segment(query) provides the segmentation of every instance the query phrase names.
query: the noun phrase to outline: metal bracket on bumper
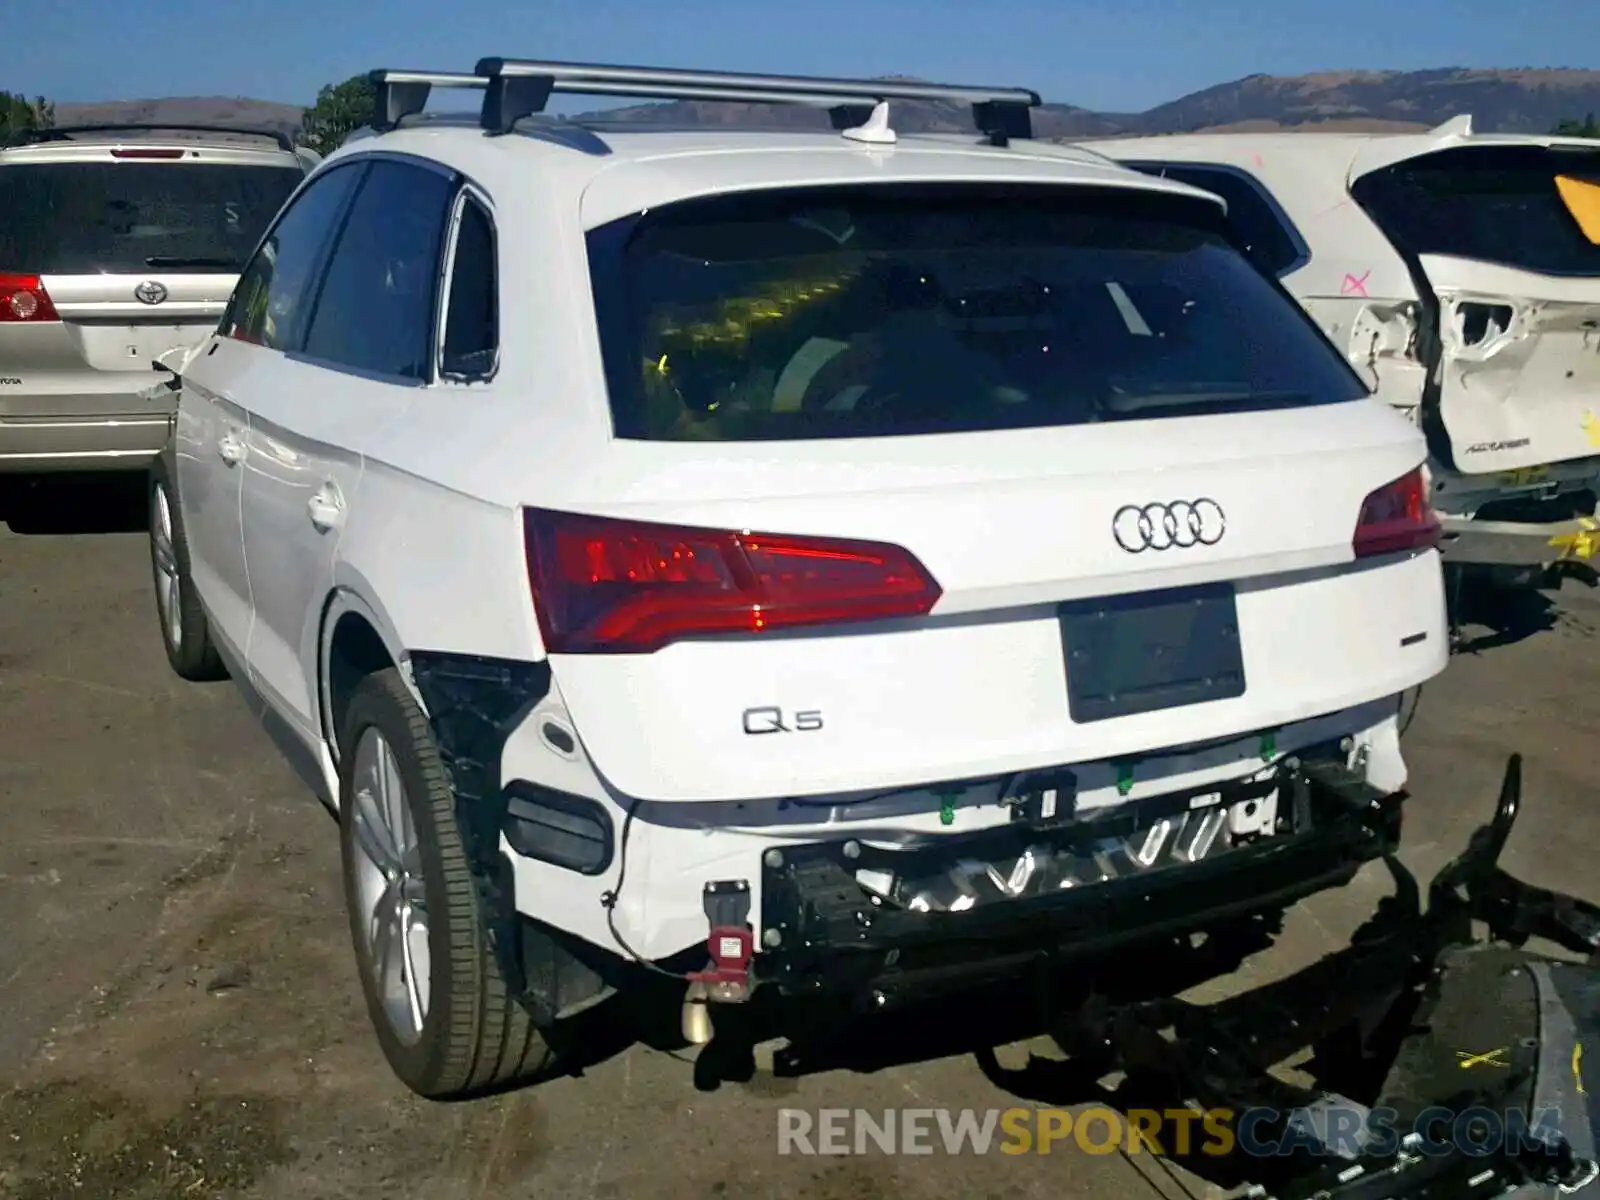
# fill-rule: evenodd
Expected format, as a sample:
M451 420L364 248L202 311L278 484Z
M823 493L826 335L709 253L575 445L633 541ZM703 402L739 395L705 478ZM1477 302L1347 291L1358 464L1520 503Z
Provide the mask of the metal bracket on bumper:
M1125 944L1182 934L1284 906L1311 893L1344 884L1363 863L1387 854L1398 841L1401 794L1382 795L1334 761L1286 766L1266 779L1159 797L1062 822L1016 823L972 834L938 836L910 846L889 850L844 837L768 852L763 861L761 975L787 993L852 993L874 1008L899 994L918 998L942 981L961 983L1011 971L1036 959L1102 954ZM1214 856L1080 885L1051 866L1070 856L1185 816L1202 800L1222 808L1271 798L1277 804L1278 833ZM970 863L1005 863L963 911L920 911L877 895L859 882L863 874L923 875L959 869Z

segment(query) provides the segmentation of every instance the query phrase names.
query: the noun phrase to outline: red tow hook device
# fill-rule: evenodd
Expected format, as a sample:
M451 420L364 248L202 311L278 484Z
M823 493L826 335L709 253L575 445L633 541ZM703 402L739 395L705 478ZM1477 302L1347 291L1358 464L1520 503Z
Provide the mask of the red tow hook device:
M754 936L748 918L751 901L748 880L708 882L704 889L704 907L709 924L708 947L711 962L705 970L688 974L689 981L704 985L707 999L721 1003L736 1003L748 999L750 991L750 965L754 951Z

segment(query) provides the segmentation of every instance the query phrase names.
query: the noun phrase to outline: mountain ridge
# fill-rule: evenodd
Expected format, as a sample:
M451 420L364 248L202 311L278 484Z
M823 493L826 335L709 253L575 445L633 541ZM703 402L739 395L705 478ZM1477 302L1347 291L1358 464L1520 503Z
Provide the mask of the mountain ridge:
M1086 138L1203 131L1288 129L1301 131L1426 129L1469 111L1479 131L1545 133L1562 120L1600 112L1600 71L1578 68L1447 68L1416 71L1330 70L1295 76L1255 74L1200 90L1137 113L1106 113L1058 102L1047 103L1034 113L1035 135L1041 138ZM58 123L176 122L266 128L291 133L298 131L303 116L299 106L236 97L175 97L57 105ZM671 124L827 128L826 115L813 110L774 106L675 101L606 111L604 118ZM963 132L970 129L970 116L962 106L940 103L896 102L895 126L907 132Z

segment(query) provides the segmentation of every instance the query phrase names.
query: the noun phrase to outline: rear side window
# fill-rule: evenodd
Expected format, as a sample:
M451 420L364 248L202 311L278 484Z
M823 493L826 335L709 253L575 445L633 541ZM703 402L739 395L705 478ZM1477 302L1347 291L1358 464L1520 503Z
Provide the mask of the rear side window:
M0 166L0 269L42 274L141 274L157 269L237 274L287 197L304 177L299 168L107 159L99 162L17 163Z
M1356 180L1351 189L1356 200L1400 250L1413 254L1435 254L1477 260L1542 274L1562 276L1600 276L1600 247L1589 241L1557 190L1558 175L1600 184L1600 152L1527 147L1463 147L1441 151L1384 168Z
M1227 203L1229 223L1248 256L1269 274L1282 275L1305 264L1310 254L1287 217L1258 180L1242 170L1218 166L1154 163L1129 163L1146 173L1169 178L1203 189L1221 197Z
M462 197L450 276L440 370L448 378L466 381L482 379L492 374L498 359L499 339L497 249L493 223L486 209L470 195Z
M790 189L669 205L598 229L590 234L590 259L616 435L635 439L731 441L908 435L1058 426L1341 402L1367 396L1366 388L1296 304L1233 248L1216 205L1185 197L1057 186L1009 187L969 184Z

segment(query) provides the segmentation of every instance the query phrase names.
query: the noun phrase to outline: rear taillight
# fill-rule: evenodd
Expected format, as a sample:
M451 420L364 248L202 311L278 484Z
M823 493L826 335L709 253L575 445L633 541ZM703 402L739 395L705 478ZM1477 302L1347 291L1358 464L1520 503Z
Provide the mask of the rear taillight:
M110 152L112 157L117 159L140 160L173 160L183 158L187 152L182 149L149 148L151 149L114 149Z
M1358 558L1404 551L1426 549L1439 545L1442 531L1439 518L1429 501L1427 482L1423 470L1419 468L1375 491L1364 500L1353 540L1354 555Z
M58 314L38 276L0 272L0 322L51 322L59 320Z
M536 609L547 650L552 653L646 653L683 638L919 616L928 613L942 593L939 585L909 551L879 543L671 526L529 509L524 512L527 559Z

